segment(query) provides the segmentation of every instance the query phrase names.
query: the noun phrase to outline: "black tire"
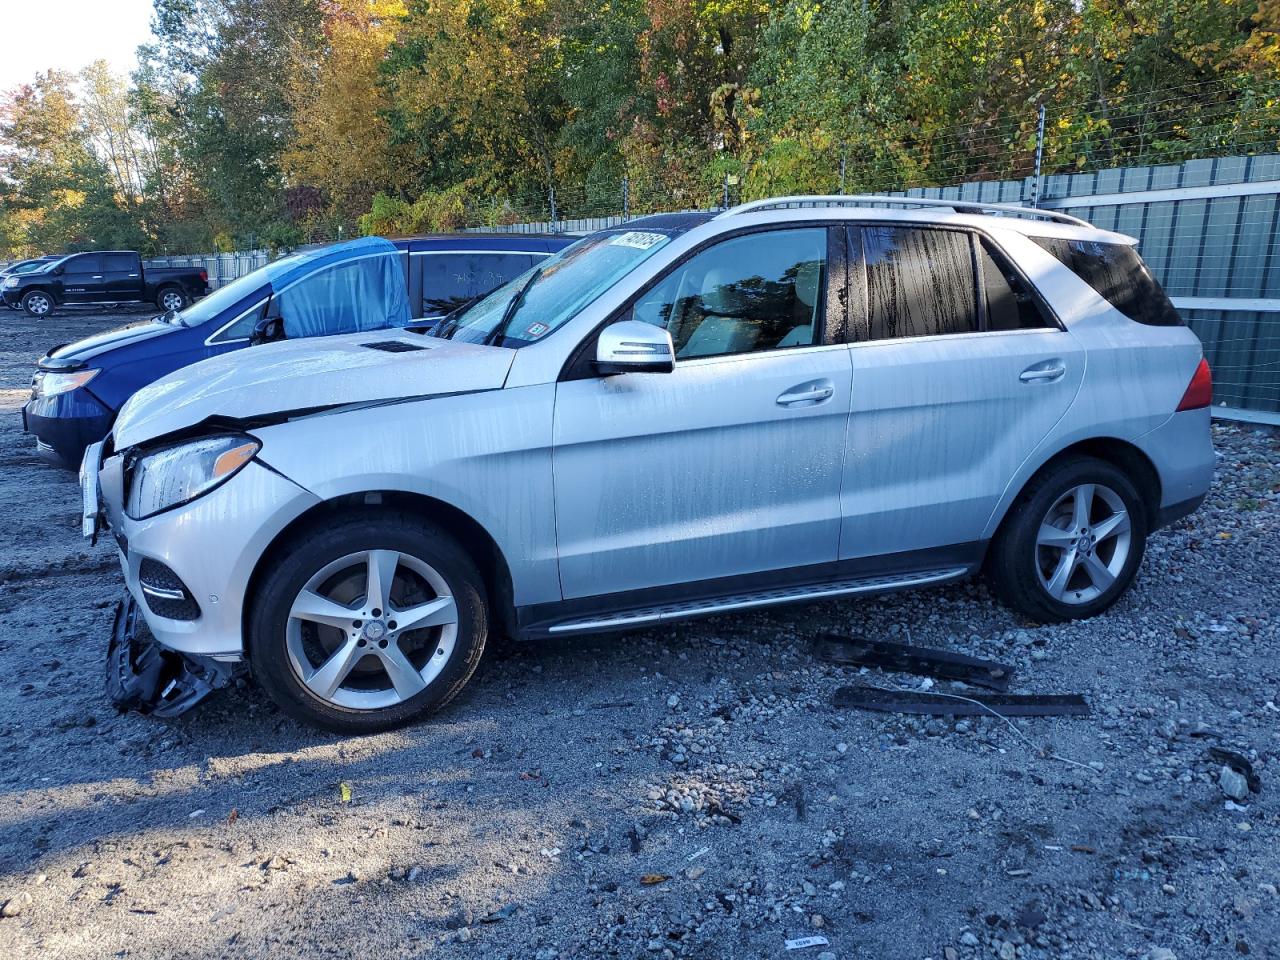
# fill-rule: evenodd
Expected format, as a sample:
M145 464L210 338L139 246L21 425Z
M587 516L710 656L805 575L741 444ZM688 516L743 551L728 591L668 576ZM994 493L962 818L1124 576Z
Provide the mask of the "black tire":
M1113 464L1093 457L1073 456L1048 465L1028 483L1004 520L989 552L986 573L995 592L1005 603L1036 622L1056 623L1093 617L1110 608L1130 586L1141 563L1148 530L1148 508L1127 474ZM1045 555L1038 543L1044 521L1056 504L1081 484L1097 484L1118 496L1128 514L1128 549L1110 585L1091 598L1077 602L1065 602L1052 595L1042 579L1040 565Z
M163 287L157 292L156 305L162 311L174 310L181 311L191 304L191 300L184 290L177 286L172 285Z
M483 578L470 555L447 531L417 516L391 511L358 511L300 532L272 554L250 611L247 643L250 667L255 678L286 713L304 722L345 734L366 734L398 727L445 707L460 692L478 667L487 640L488 612ZM457 607L457 626L452 649L438 674L415 696L378 709L355 709L323 699L306 686L290 660L288 632L291 605L310 579L327 566L349 555L370 550L398 551L427 564L445 580Z
M32 290L24 294L20 302L22 308L27 315L36 319L43 319L52 315L56 304L52 295L43 290Z

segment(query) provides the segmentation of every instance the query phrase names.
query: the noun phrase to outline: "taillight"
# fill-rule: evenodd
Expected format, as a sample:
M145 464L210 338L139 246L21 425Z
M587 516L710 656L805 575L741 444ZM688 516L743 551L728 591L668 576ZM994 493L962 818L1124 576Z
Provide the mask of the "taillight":
M1177 408L1178 412L1208 407L1212 401L1212 379L1210 367L1206 359L1202 359L1199 364Z
M199 274L200 278L203 283L207 284L208 280L208 275L207 270L202 269Z

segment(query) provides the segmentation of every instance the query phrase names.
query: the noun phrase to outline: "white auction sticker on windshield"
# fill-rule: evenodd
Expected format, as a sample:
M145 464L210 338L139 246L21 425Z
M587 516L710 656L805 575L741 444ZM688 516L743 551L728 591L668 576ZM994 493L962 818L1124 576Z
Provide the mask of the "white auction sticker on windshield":
M659 233L631 231L612 237L609 242L613 245L619 245L642 249L647 249L667 239L665 235Z

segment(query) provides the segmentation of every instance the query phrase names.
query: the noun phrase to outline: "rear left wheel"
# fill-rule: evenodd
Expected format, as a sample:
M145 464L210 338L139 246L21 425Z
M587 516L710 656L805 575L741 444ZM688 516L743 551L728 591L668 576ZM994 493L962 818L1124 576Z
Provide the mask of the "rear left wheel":
M1058 622L1091 617L1109 608L1129 588L1143 557L1147 532L1147 508L1131 480L1122 470L1105 461L1081 455L1053 464L1032 480L1015 505L992 546L987 572L997 593L1012 607L1040 622Z
M399 726L444 706L461 690L477 666L486 641L487 621L482 577L466 551L445 531L413 516L357 514L290 542L275 559L252 610L249 641L250 662L255 676L284 710L299 719L344 733L367 733Z
M189 299L181 289L176 287L166 287L160 291L157 297L157 305L161 310L177 312L183 310L190 303Z

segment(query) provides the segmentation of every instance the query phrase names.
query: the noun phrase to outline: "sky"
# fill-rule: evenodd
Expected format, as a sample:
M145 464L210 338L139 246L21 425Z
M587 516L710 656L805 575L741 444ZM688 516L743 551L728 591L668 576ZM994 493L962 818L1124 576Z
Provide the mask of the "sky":
M135 47L148 40L153 0L0 0L0 77L0 92L32 79L36 73L51 68L76 72L96 59L106 59L116 72L129 72L136 66Z

